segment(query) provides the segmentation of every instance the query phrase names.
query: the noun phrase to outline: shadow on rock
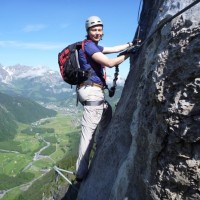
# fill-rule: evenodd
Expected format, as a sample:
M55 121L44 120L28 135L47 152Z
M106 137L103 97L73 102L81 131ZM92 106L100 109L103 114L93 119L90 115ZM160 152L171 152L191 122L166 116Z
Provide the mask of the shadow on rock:
M72 185L70 185L65 195L61 200L76 200L77 198L78 193L80 185L80 183L72 183Z

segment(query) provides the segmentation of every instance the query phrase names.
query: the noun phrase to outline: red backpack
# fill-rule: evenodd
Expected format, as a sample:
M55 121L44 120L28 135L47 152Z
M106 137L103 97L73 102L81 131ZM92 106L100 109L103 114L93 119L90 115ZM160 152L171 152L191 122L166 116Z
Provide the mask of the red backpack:
M69 45L61 51L58 55L58 62L60 70L61 75L64 81L69 84L71 85L75 85L80 84L83 79L87 79L89 74L89 71L82 70L80 67L79 63L78 54L78 49L79 51L82 47L82 45L83 41L79 42L77 42Z

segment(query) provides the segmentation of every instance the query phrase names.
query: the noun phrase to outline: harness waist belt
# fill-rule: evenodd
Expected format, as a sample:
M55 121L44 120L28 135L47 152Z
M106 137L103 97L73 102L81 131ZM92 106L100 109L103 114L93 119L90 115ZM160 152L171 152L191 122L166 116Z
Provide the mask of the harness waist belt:
M81 101L82 105L87 106L98 106L104 103L106 101L102 100L100 101L86 101L82 102Z
M93 82L89 83L85 82L87 83L81 83L79 86L80 89L81 87L89 85L90 86L95 86L101 88L102 90L104 86L100 84L94 83Z

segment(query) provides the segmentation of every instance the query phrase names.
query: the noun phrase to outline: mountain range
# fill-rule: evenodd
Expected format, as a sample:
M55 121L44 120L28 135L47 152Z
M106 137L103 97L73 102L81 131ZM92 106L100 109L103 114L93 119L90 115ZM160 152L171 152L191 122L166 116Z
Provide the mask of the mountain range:
M57 103L66 102L74 105L74 99L76 99L75 94L75 86L72 87L64 82L59 72L58 71L54 71L46 67L34 67L22 65L16 65L5 67L0 64L0 91L7 94L14 96L22 96L31 99L40 103L47 103L52 102ZM117 83L119 87L118 89L124 85L124 79L119 77ZM107 75L107 84L110 85L113 78Z
M56 111L49 109L46 108L35 102L30 100L23 97L13 97L6 94L0 92L0 139L1 141L7 139L12 139L16 133L17 125L18 127L17 122L23 123L25 124L29 124L39 120L39 119L48 117L52 117L56 115Z
M55 109L57 112L58 107L64 108L68 108L73 110L76 106L76 99L75 86L71 87L70 85L65 83L62 79L58 71L54 71L49 69L45 67L31 67L23 65L17 65L6 67L0 66L0 128L0 139L6 139L13 138L16 133L17 125L18 122L25 123L31 123L40 119L51 116L55 116L56 114ZM119 79L117 88L114 97L110 98L105 91L106 97L113 107L115 106L119 99L122 91L124 81L123 79ZM112 78L108 76L108 84L111 83ZM46 108L51 108L55 110L52 110ZM81 107L81 104L78 105Z

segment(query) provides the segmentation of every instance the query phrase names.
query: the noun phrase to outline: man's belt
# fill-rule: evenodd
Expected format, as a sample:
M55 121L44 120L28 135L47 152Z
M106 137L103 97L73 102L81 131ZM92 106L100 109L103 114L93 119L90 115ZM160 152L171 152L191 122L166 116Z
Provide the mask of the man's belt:
M80 88L84 86L89 86L87 85L92 86L98 87L102 89L103 89L104 86L102 84L92 83L94 82L89 83L85 82L83 84L82 82L79 86L79 88Z

